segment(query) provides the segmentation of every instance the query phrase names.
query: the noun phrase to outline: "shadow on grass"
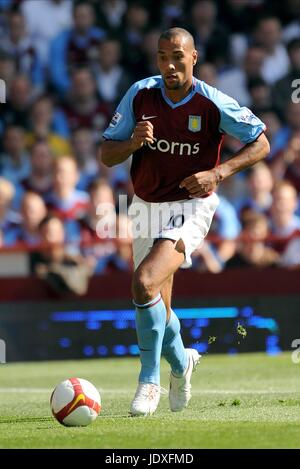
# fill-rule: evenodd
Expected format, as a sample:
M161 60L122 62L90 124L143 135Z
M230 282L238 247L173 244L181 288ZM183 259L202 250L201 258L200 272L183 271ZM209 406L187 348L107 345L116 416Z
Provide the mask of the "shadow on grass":
M23 423L34 423L51 422L56 424L57 423L54 418L50 416L48 417L31 417L27 416L29 417L14 417L0 418L0 425L3 424L11 424L16 423L14 424ZM119 415L121 414L117 415L99 415L98 419L104 420L117 419L127 419L132 416L125 414ZM64 428L68 428L67 426Z
M48 422L53 421L53 417L49 416L51 417L21 417L17 418L13 417L3 418L0 419L0 424L15 423L22 423L41 422Z

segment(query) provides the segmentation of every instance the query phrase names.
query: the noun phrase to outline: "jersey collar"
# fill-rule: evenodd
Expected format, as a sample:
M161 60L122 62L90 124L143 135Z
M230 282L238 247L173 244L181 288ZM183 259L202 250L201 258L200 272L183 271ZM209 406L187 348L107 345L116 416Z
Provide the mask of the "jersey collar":
M196 82L194 76L193 78L192 89L188 95L180 101L176 103L172 102L167 96L166 94L164 84L162 79L161 85L161 89L162 95L167 104L173 109L185 104L192 99L196 92Z

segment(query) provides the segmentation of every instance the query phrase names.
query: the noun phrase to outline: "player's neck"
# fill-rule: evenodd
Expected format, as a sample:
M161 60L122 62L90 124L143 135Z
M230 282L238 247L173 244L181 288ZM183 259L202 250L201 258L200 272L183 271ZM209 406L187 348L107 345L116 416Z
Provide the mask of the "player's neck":
M168 98L174 103L177 103L181 101L187 96L188 96L192 89L193 85L193 81L189 79L180 89L172 90L165 88L165 93Z

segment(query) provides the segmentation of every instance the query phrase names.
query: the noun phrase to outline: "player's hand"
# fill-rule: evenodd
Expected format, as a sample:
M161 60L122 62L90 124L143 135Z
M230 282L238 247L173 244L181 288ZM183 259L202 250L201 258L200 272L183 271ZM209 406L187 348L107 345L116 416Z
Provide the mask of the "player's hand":
M140 121L142 122L138 122L134 130L133 134L131 138L131 142L134 149L136 150L140 148L146 143L154 143L155 140L153 134L153 126L151 122L149 121Z
M191 198L196 198L201 197L206 194L215 190L219 182L218 177L218 173L213 168L212 170L204 171L197 173L186 178L180 183L179 188L186 188L189 192Z

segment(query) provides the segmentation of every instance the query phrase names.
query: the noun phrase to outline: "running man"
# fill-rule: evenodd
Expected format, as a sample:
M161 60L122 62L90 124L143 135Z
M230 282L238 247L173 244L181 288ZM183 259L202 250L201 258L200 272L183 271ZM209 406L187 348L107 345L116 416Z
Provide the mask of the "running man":
M137 390L131 405L131 415L149 415L156 411L160 396L160 359L163 355L171 366L169 400L171 411L181 411L186 407L191 397L191 375L200 357L195 349L185 349L181 338L179 320L171 308L172 277L179 267L191 266L191 254L202 242L208 231L218 203L218 196L214 191L221 181L239 171L249 167L269 154L269 144L264 134L265 126L249 109L242 107L233 99L194 77L192 68L198 60L193 38L189 32L180 28L171 28L161 34L158 44L157 63L161 75L149 77L133 84L119 104L109 126L104 133L105 140L101 147L101 156L103 163L110 167L122 163L132 154L131 175L135 194L132 205L137 204L149 212L154 208L161 208L164 214L169 204L175 206L172 217L167 216L160 226L151 226L158 220L152 216L150 229L146 225L133 242L133 252L135 268L132 286L133 299L136 309L136 325L141 365ZM220 148L224 134L229 134L239 139L245 145L233 157L220 165Z

